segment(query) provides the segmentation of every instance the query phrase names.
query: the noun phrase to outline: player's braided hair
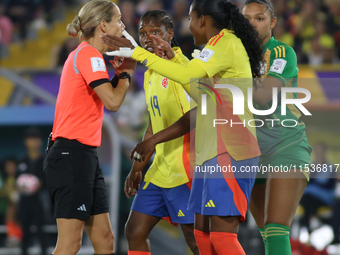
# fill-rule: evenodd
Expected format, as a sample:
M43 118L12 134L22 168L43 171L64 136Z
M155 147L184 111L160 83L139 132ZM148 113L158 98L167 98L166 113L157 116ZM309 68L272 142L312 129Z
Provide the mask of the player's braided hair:
M257 32L247 19L240 13L238 7L230 2L226 0L194 0L192 7L192 11L196 11L198 17L204 15L208 16L213 20L213 24L216 28L221 29L225 28L229 30L233 30L235 35L240 38L248 54L251 67L252 73L253 78L261 78L260 69L260 63L262 60L262 52L260 40ZM255 87L257 85L254 83Z
M161 24L165 25L165 26L167 30L175 28L174 27L173 23L167 12L163 10L149 10L143 14L140 20L141 21L142 21L147 18L154 18L160 22ZM178 47L178 44L174 37L173 38L171 41L171 47Z

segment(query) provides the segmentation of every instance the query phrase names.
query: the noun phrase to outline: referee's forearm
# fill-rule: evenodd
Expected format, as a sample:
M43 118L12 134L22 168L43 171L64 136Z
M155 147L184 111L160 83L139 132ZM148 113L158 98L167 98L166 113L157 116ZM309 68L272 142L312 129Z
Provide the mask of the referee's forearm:
M112 88L114 93L113 99L114 111L114 112L118 111L123 102L127 91L129 87L129 80L127 79L120 79L116 88Z

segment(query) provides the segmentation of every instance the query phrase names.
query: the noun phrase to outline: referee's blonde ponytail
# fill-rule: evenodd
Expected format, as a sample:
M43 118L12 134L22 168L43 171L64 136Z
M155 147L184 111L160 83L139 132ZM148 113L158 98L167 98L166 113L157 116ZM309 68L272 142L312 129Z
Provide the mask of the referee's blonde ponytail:
M73 23L68 24L66 29L69 35L73 37L77 37L78 33L80 30L80 18L77 14L72 22Z
M71 23L67 25L66 29L69 35L73 37L77 37L78 36L83 39L87 39L94 36L95 28L99 25L101 20L105 20L106 22L110 22L115 13L113 7L116 6L113 2L106 0L92 0L84 5Z

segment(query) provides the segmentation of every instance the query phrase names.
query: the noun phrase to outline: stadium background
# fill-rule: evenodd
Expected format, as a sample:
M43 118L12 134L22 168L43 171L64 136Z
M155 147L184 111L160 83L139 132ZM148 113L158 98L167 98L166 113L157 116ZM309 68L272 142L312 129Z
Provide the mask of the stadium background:
M59 82L62 66L69 53L78 45L78 39L67 36L66 25L70 23L85 0L0 0L0 162L11 156L19 158L25 153L23 135L26 129L33 126L39 128L42 134L44 147L53 122L55 98L58 92ZM294 48L297 54L300 72L301 85L311 91L312 97L306 108L312 112L312 117L303 117L307 127L306 132L311 145L321 142L328 146L327 159L330 164L340 164L340 63L340 0L273 0L278 21L274 31L275 37ZM111 216L117 243L117 254L126 254L127 244L122 231L127 218L132 200L128 200L122 192L125 178L132 164L128 158L129 152L141 138L147 122L145 98L143 92L143 74L146 68L139 64L121 109L116 113L105 112L102 147L98 151L104 173L110 190ZM115 1L121 9L123 21L128 32L138 41L138 27L139 17L148 9L166 9L171 16L175 27L175 37L185 54L189 56L195 47L188 26L188 9L191 1L181 0L136 0L132 1ZM189 254L179 230L162 221L151 234L152 254ZM251 217L241 226L240 240L248 254L263 254L260 236ZM6 246L6 230L3 219L6 211L6 206L0 209L0 254L19 254L19 248ZM56 238L55 222L46 208L46 230L51 250ZM292 229L292 238L299 238L298 220L303 210L298 210ZM91 245L87 237L79 254L92 254ZM318 239L320 243L311 243L321 249L328 243L324 233ZM332 217L332 206L319 213L321 217ZM30 250L31 254L39 254L39 245L34 241ZM110 76L115 73L105 56ZM244 0L232 1L241 7ZM43 203L49 203L46 198ZM333 249L333 254L339 254Z

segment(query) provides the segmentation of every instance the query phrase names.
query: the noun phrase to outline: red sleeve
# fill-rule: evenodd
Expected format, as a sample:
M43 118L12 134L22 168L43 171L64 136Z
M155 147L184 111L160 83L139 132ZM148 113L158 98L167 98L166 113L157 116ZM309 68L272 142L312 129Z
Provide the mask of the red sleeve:
M76 67L85 80L87 85L90 85L91 82L102 79L109 79L109 77L103 57L96 49L89 45L79 51L77 56L76 63Z

